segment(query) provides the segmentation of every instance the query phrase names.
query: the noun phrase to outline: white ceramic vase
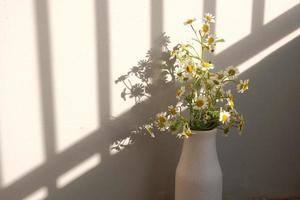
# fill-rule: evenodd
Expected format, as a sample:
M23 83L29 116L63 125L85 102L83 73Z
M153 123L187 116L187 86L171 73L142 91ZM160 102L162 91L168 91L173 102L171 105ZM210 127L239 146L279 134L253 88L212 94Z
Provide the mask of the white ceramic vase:
M175 191L175 200L222 200L222 173L220 165L218 159L216 148L216 137L217 129L207 131L193 131L194 135L189 138L184 140L181 156L176 170Z

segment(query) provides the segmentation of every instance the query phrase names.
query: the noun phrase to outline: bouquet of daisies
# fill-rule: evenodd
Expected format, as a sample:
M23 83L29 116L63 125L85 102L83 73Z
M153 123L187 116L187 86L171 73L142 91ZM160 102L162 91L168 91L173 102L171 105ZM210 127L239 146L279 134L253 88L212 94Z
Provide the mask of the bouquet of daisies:
M223 130L226 135L231 127L235 127L241 132L244 126L244 121L243 117L235 108L234 97L230 90L225 90L224 86L228 83L236 84L236 88L239 93L244 93L248 88L249 80L236 80L239 72L237 68L230 66L223 70L216 71L212 62L204 58L205 52L211 53L214 52L216 45L224 40L215 36L211 31L211 24L215 22L215 17L209 13L204 16L203 22L199 28L195 27L194 23L196 19L189 19L183 24L190 27L194 35L190 43L176 45L171 53L172 57L176 59L176 78L179 82L179 86L175 94L178 101L177 105L169 105L165 112L158 113L155 119L143 126L152 137L155 137L154 130L157 129L160 131L170 131L180 138L187 138L193 135L192 130L203 131L218 128Z

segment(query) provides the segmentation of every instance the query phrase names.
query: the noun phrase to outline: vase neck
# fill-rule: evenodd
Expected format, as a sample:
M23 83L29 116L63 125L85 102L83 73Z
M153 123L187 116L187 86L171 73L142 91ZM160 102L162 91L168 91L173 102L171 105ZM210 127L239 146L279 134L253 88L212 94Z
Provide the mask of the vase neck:
M184 140L183 148L183 152L189 154L194 152L205 151L209 150L210 151L215 151L216 147L216 136L217 130L215 129L208 131L193 131L193 135L189 138Z

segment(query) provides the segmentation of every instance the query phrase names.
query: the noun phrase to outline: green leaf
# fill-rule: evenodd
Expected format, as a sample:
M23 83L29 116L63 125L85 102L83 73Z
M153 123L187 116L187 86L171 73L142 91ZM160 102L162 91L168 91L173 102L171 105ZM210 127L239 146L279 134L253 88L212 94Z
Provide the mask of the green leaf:
M216 42L225 42L225 40L223 39L220 39L216 40Z

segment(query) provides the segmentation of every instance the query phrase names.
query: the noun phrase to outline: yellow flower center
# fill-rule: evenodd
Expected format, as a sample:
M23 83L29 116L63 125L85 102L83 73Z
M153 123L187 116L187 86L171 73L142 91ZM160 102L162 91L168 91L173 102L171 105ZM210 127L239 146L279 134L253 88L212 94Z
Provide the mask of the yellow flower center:
M212 20L212 16L208 16L210 15L206 16L207 21L211 21Z
M202 27L202 31L205 33L209 32L209 25L208 24L204 24Z
M249 90L248 89L248 84L246 83L247 84L243 84L242 87L243 91Z
M204 101L202 99L198 99L197 101L196 99L196 103L195 101L196 106L200 108L204 105Z
M208 68L212 65L211 64L207 62L203 62L202 65L204 68Z
M177 113L176 108L172 108L169 110L172 115L176 115Z
M228 73L230 76L234 76L236 73L236 71L232 69L231 68L228 72Z
M210 45L214 43L215 39L213 37L209 37L208 40L208 44Z
M190 64L186 66L186 70L188 73L192 73L193 69L193 65Z
M158 118L159 122L160 123L162 124L166 122L166 118L163 116L159 116L159 120Z
M229 117L228 115L223 115L222 118L223 123L226 123L228 121Z

